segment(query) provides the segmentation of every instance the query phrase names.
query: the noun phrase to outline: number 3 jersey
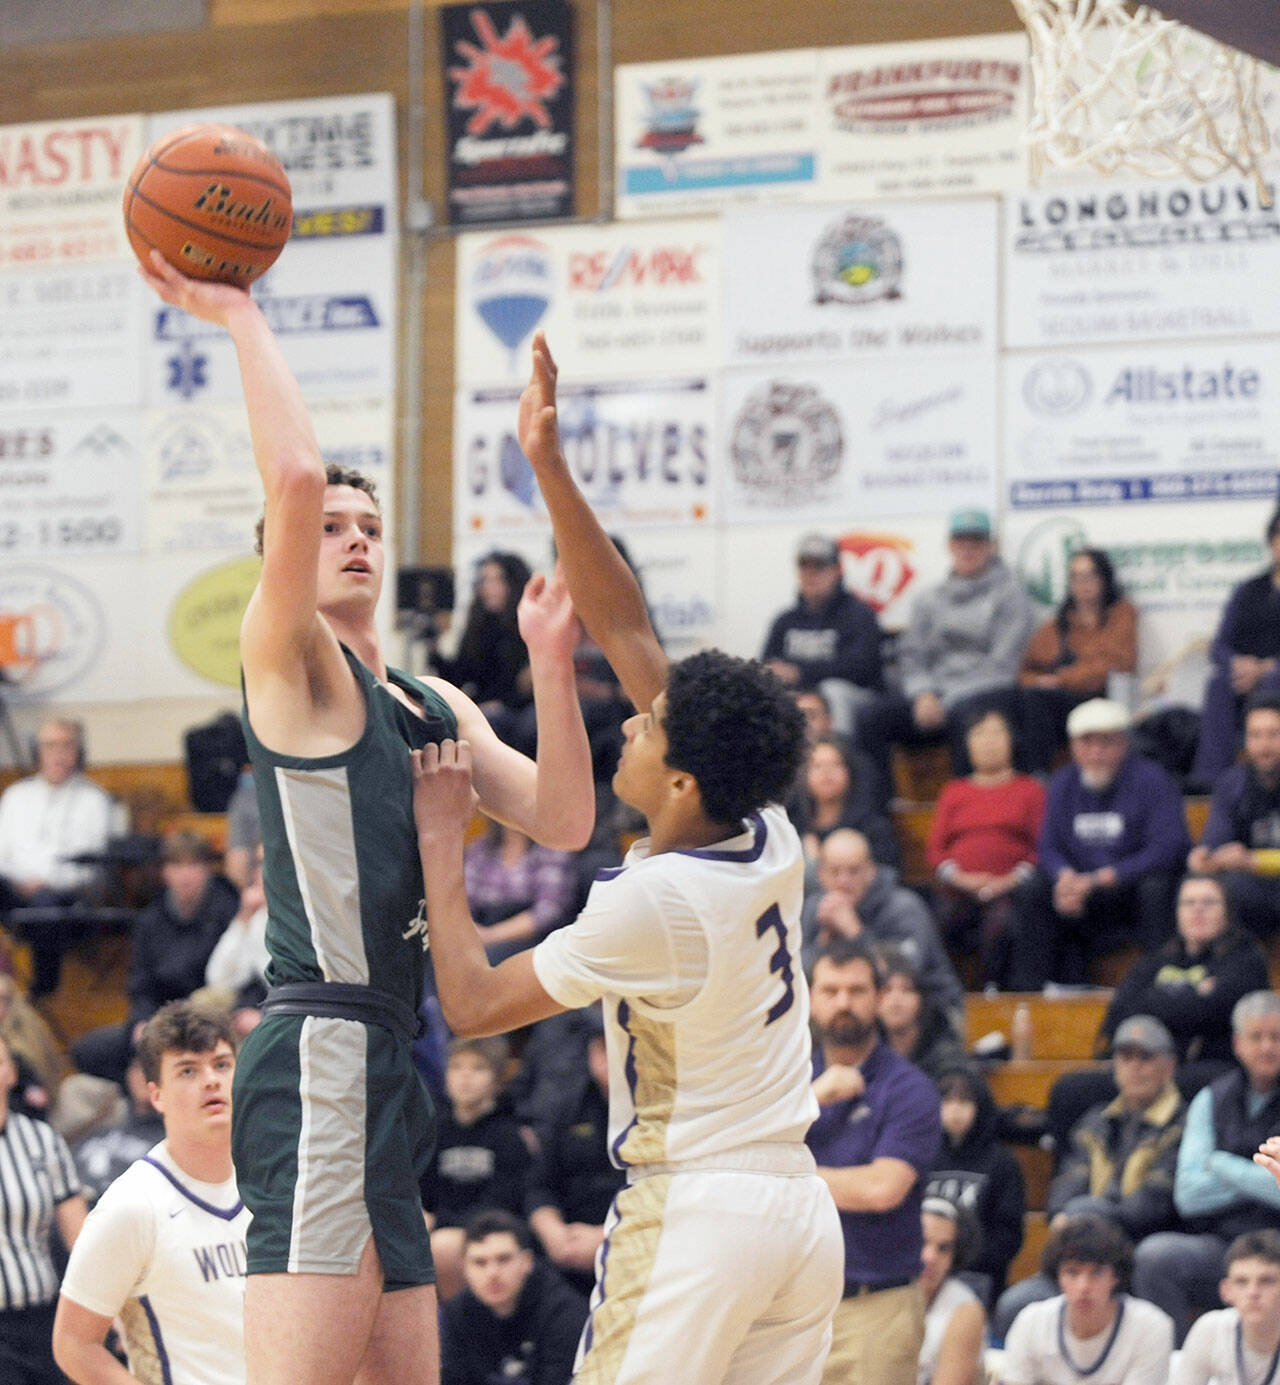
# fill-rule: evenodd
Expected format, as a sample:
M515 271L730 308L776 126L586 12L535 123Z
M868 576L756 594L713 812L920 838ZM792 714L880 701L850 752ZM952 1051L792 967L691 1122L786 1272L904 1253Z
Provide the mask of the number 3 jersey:
M548 936L534 950L533 965L541 985L559 1004L576 1009L603 998L610 1081L610 1154L618 1167L713 1160L745 1146L800 1144L819 1110L810 1090L809 998L799 959L804 862L798 836L781 807L770 806L750 818L743 833L709 848L649 854L648 838L634 844L621 868L600 873L577 922Z

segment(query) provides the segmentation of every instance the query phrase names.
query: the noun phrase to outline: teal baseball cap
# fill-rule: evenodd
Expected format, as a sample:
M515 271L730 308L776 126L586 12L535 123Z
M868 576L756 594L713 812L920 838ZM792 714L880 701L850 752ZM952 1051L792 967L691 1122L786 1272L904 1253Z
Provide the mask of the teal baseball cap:
M952 511L949 524L949 537L973 537L987 539L992 538L992 522L988 512L978 508L963 508Z

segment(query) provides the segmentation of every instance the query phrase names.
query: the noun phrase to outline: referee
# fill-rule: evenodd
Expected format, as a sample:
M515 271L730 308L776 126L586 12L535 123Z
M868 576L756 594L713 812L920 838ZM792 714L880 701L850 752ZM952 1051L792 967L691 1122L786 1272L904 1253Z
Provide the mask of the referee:
M83 1224L87 1211L71 1154L62 1138L45 1123L8 1109L8 1097L17 1080L16 1066L7 1041L0 1035L0 1380L6 1385L62 1385L63 1379L52 1356L51 1338L59 1280L51 1252L51 1230L55 1219L63 1242L69 1249Z

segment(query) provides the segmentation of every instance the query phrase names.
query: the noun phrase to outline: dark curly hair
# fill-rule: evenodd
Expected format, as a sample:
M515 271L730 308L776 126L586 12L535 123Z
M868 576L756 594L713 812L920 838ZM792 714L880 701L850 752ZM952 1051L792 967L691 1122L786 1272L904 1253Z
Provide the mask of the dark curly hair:
M367 493L381 514L381 508L376 491L376 483L362 472L328 462L325 466L325 485L349 486ZM264 539L265 511L256 522L254 552L262 557Z
M137 1056L147 1081L160 1083L163 1053L170 1052L203 1054L214 1050L220 1041L225 1041L234 1053L236 1049L236 1039L228 1012L188 1000L169 1002L154 1014L145 1026L138 1044Z
M1070 1262L1109 1266L1115 1271L1117 1292L1127 1291L1133 1267L1133 1250L1131 1241L1117 1225L1097 1215L1087 1214L1072 1217L1048 1238L1042 1257L1042 1271L1056 1283L1060 1266Z
M715 649L696 654L670 666L663 726L668 743L666 764L695 776L705 812L712 822L731 825L768 803L782 800L793 785L805 754L805 720L785 686L758 662L738 659Z

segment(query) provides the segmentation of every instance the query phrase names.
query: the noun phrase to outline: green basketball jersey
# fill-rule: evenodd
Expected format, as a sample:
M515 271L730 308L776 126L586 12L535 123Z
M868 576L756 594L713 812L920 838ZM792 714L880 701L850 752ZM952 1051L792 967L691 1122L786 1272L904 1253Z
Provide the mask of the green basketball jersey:
M247 705L242 714L260 811L268 917L266 943L271 958L266 977L272 983L327 981L365 985L396 996L416 1010L420 1000L426 938L419 920L423 886L413 806L409 751L458 736L455 714L439 695L407 674L389 668L388 678L421 704L423 716L415 716L343 645L343 652L365 698L367 723L359 741L341 754L312 758L277 755L262 744L249 723Z

